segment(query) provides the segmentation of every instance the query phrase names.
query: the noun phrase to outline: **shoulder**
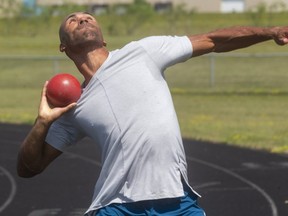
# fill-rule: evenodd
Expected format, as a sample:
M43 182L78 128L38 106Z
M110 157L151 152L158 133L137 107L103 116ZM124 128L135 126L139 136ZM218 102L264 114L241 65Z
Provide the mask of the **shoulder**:
M123 48L137 46L150 46L154 47L154 46L158 47L163 45L164 44L176 44L180 42L184 43L186 42L190 43L190 41L188 37L186 36L177 36L167 35L164 35L160 36L151 36L145 37L141 39L132 41L124 46Z
M140 44L153 44L172 43L176 43L180 41L187 41L190 39L186 36L177 36L167 35L163 35L161 36L152 36L146 37L140 40L139 41Z

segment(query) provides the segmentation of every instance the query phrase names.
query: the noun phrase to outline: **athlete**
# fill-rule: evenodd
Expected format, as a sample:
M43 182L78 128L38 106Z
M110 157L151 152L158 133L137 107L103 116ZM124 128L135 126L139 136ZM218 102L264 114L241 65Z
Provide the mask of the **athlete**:
M212 31L208 33L186 36L151 36L130 43L120 49L108 51L98 21L91 15L84 12L76 12L67 16L61 25L59 30L60 42L60 51L65 53L74 63L84 78L83 91L80 100L63 108L53 107L47 102L46 93L47 81L43 88L39 111L34 125L20 147L18 158L18 175L24 177L32 177L42 172L53 161L70 147L85 137L90 137L101 147L102 159L102 169L94 189L92 202L85 215L93 216L112 215L134 216L139 215L174 215L205 216L204 210L197 205L198 195L190 185L187 176L187 165L178 123L171 97L164 75L165 69L175 64L186 61L190 58L213 52L219 53L247 47L264 41L273 40L279 45L284 45L288 43L288 27L234 27Z

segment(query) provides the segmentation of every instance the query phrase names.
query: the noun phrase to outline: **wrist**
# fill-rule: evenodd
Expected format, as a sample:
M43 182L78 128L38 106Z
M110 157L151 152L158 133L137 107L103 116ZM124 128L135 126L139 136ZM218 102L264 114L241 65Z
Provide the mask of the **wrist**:
M42 127L46 127L49 128L50 126L53 122L54 121L49 121L49 120L40 116L38 116L35 121L35 125Z

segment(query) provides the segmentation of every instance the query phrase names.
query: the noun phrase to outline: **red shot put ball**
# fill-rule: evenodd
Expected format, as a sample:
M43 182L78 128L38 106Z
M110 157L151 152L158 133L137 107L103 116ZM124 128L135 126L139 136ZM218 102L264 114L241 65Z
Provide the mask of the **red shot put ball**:
M77 101L80 98L81 94L81 86L79 82L75 77L70 74L65 73L61 73L54 76L49 80L47 87L46 95L49 103L56 107L64 107L72 103Z

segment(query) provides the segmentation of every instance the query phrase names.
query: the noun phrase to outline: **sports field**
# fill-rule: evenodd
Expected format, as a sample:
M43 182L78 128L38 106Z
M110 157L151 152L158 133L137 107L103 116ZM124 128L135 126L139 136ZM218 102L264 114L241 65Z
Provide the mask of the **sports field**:
M277 152L283 152L288 151L288 112L287 59L288 47L279 47L270 42L232 53L228 56L218 55L214 58L207 56L197 58L171 68L166 73L167 82L170 86L184 137L256 148ZM9 20L8 25L6 20L1 20L0 48L0 92L1 102L0 122L33 123L37 110L41 88L45 81L58 72L68 72L76 75L77 71L70 61L58 52L58 40L57 35L59 19L51 18L48 23L32 20ZM207 31L226 26L237 25L252 25L256 24L269 25L284 25L288 17L284 14L265 14L257 20L246 14L210 15L195 14L185 15L173 14L173 16L159 16L137 25L123 17L114 18L104 16L99 18L110 50L123 46L127 42L151 35L168 34L182 35Z

